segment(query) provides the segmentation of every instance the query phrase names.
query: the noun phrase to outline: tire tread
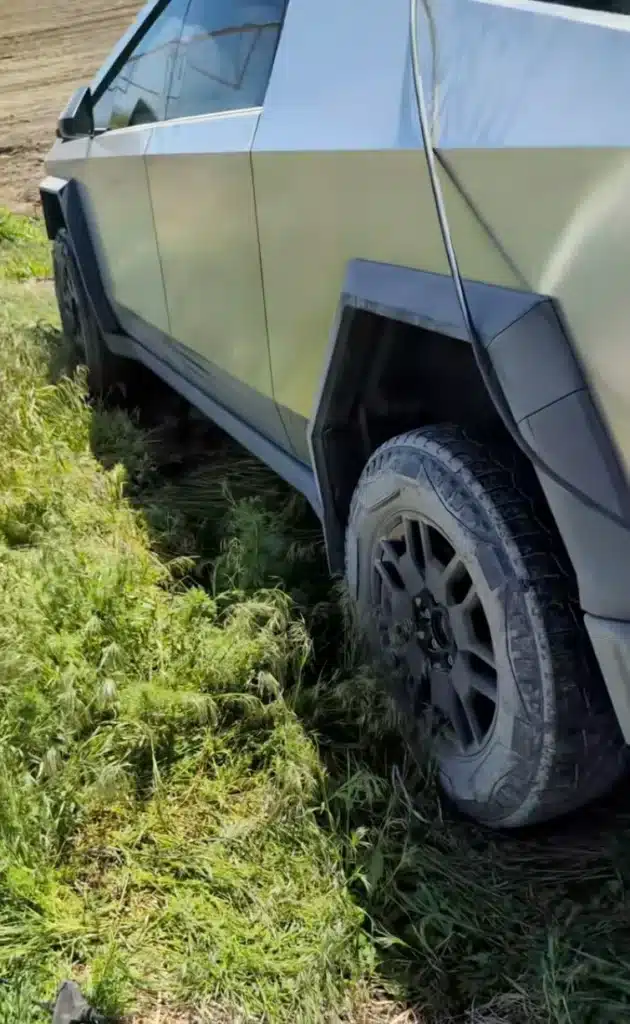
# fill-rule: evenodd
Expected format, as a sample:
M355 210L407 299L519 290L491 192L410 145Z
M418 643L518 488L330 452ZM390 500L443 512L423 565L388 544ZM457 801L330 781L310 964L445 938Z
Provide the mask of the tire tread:
M542 739L550 759L549 769L524 821L516 820L508 824L531 824L567 813L605 793L626 768L626 751L605 685L581 620L575 577L554 525L536 492L539 486L529 464L515 450L490 447L472 437L458 425L438 425L407 432L384 443L368 461L353 497L348 524L353 524L360 510L361 494L366 482L383 471L404 448L419 456L419 472L428 459L451 471L471 494L504 525L505 537L512 543L526 586L532 588L543 616L544 630L552 663L555 692L555 718L553 734Z

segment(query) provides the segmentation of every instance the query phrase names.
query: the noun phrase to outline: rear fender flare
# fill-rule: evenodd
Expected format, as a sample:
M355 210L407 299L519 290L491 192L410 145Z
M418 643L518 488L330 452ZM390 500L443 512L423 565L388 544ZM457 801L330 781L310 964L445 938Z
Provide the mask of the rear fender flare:
M597 408L559 312L549 296L465 280L464 285L473 320L489 354L493 370L521 433L545 464L574 486L626 520L626 527L605 518L537 470L539 480L574 567L583 611L598 617L630 620L630 590L627 585L627 567L630 562L630 495L617 453ZM451 276L360 260L349 262L332 330L320 384L308 430L308 441L319 493L329 564L334 572L344 571L344 534L352 491L363 466L349 424L349 413L378 354L365 331L357 329L366 311L470 343Z

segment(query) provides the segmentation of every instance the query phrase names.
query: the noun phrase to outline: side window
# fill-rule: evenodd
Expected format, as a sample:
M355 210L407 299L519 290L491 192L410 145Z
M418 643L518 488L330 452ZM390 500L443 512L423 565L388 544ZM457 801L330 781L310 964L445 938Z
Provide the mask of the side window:
M255 107L262 105L269 80L288 0L227 0L192 0L181 39L167 103L166 118L171 119Z
M171 0L166 7L141 39L102 95L98 98L94 106L94 122L96 130L116 129L140 124L150 124L164 119L168 82L173 70L175 55L188 5L190 0Z

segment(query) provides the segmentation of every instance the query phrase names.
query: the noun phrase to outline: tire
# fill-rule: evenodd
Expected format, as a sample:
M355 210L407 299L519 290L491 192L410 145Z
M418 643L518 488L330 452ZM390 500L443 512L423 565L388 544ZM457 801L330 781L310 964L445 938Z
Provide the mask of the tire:
M574 581L553 524L543 525L535 476L518 455L471 440L459 427L435 426L396 437L377 450L364 469L353 498L346 537L346 574L361 624L373 650L387 668L386 678L411 748L418 760L426 753L428 734L443 790L463 812L482 823L502 829L530 825L562 815L605 793L626 769L626 749L581 619Z
M72 358L86 363L88 371L88 386L92 396L106 398L118 392L125 394L135 376L135 366L132 361L118 357L107 348L90 302L87 296L66 229L62 227L57 233L53 245L53 264L55 291L64 335L70 348Z

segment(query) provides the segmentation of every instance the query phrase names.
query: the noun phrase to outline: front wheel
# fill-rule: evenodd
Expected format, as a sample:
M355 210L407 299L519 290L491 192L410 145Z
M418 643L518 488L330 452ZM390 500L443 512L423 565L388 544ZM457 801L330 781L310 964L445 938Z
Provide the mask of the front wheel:
M475 820L497 827L514 827L541 822L576 808L607 791L625 769L626 749L582 623L571 574L564 568L565 554L552 526L543 525L536 510L536 482L514 457L472 440L458 427L438 426L413 432L388 441L371 457L356 488L347 530L346 561L348 582L371 647L382 660L413 751L420 757L429 732L442 786L457 805Z
M53 266L55 290L63 332L71 352L72 358L85 363L88 370L88 385L91 393L99 397L105 398L117 392L125 392L135 378L135 363L117 356L108 349L85 291L66 228L61 228L56 235L53 245Z

